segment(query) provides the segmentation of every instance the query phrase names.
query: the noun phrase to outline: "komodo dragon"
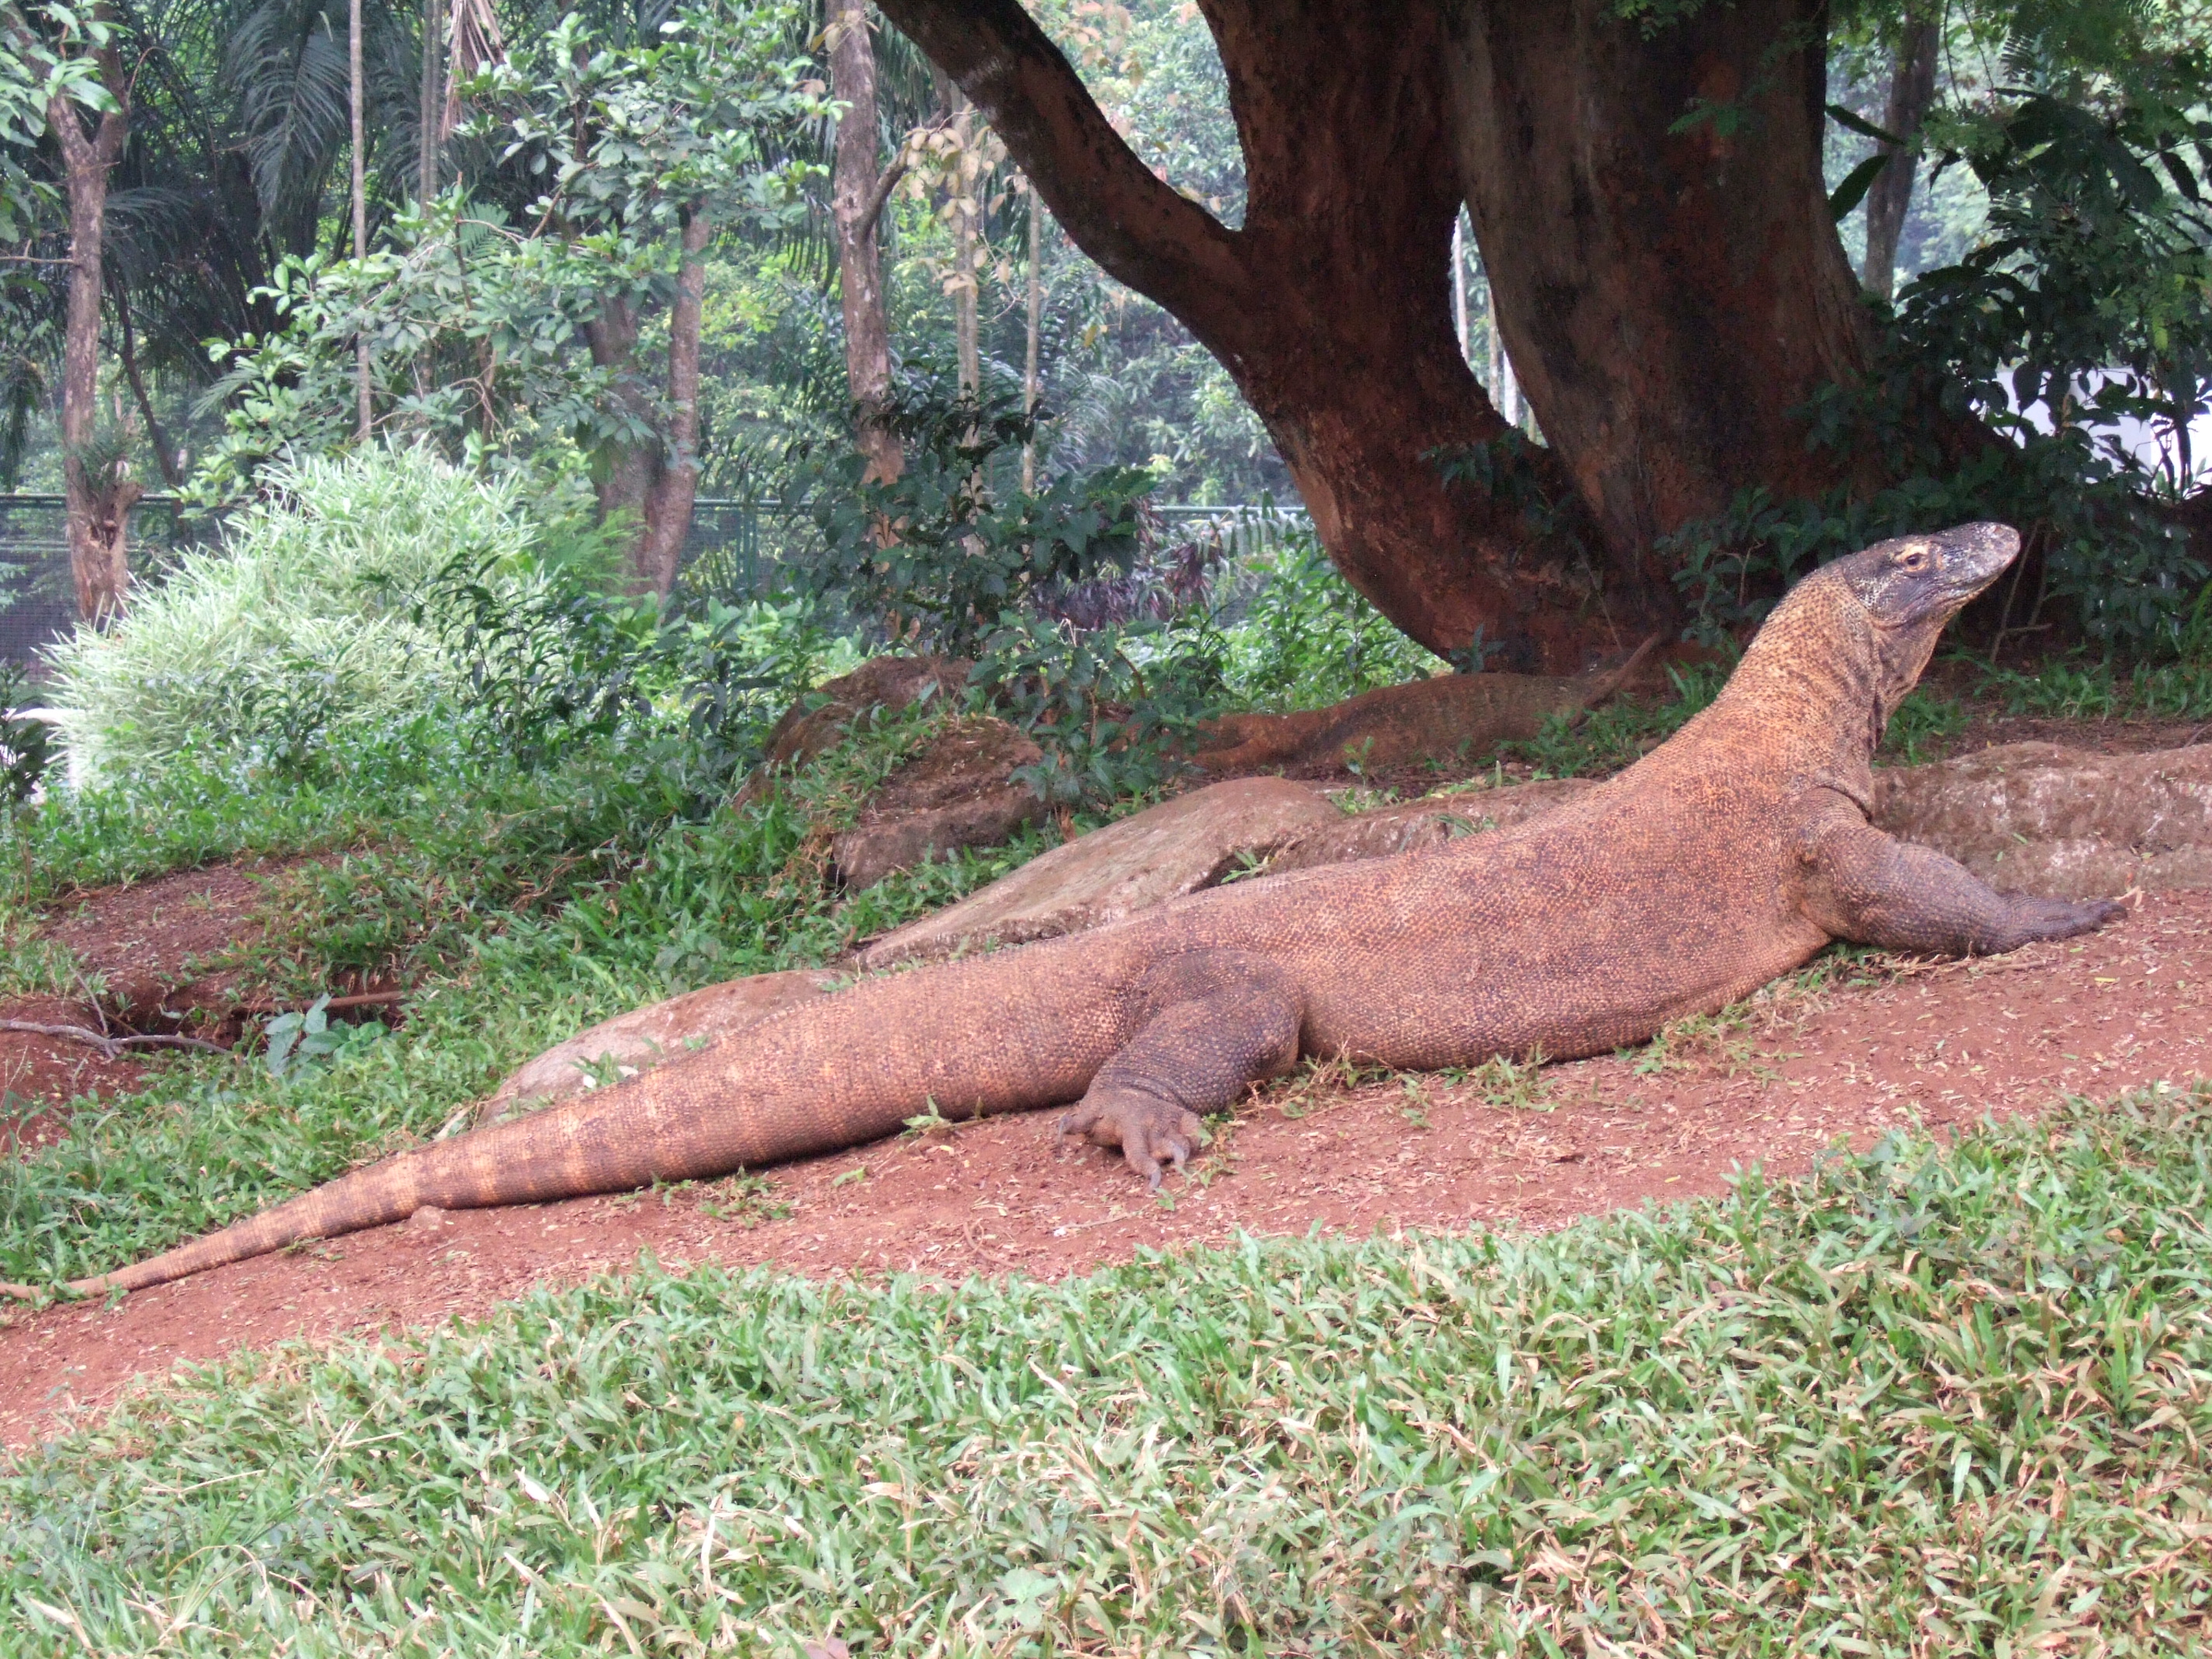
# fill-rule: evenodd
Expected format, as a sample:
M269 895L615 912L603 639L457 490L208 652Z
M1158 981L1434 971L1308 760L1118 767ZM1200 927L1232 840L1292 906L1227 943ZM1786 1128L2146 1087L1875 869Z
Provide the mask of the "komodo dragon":
M1812 574L1779 604L1716 702L1653 753L1601 787L1525 825L1374 862L1303 870L1200 893L1091 933L866 981L776 1016L639 1078L530 1116L395 1156L183 1247L72 1288L133 1290L280 1248L447 1208L528 1203L720 1175L881 1138L933 1102L949 1117L1079 1102L1060 1130L1121 1147L1133 1169L1158 1183L1163 1158L1182 1164L1208 1112L1307 1054L1348 1054L1395 1067L1438 1068L1502 1053L1577 1057L1646 1039L1675 1018L1717 1009L1805 961L1832 938L1924 952L1996 952L2091 931L2123 915L2121 905L1999 896L1946 856L1888 838L1868 823L1871 756L1887 718L1918 678L1944 623L2011 562L2020 538L2006 526L1984 524L1880 544Z

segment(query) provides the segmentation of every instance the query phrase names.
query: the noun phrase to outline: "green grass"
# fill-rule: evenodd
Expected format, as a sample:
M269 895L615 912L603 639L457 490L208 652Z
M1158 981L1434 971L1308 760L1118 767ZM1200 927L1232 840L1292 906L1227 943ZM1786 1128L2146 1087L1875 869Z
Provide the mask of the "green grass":
M1589 1222L1550 1237L1261 1243L1158 1257L1068 1283L810 1283L767 1273L658 1272L545 1294L404 1346L246 1355L27 1456L0 1479L0 1596L15 1609L16 1651L319 1654L786 1653L834 1636L865 1655L1093 1652L1753 1655L2177 1655L2203 1650L2212 1608L2212 1097L2161 1089L1974 1134L1949 1150L1901 1137L1794 1188L1746 1179L1729 1200Z

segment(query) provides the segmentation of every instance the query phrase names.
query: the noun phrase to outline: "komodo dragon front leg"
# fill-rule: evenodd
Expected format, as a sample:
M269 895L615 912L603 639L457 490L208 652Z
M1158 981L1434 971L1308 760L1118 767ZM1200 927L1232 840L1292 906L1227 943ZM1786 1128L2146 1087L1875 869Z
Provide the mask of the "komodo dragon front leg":
M1131 1167L1158 1188L1164 1158L1180 1170L1199 1143L1201 1115L1231 1104L1249 1083L1286 1073L1297 1060L1304 1000L1291 975L1262 954L1226 951L1193 952L1170 957L1149 969L1136 988L1139 1021L1129 1040L1099 1069L1081 1100L1060 1122L1060 1136L1086 1135L1099 1146L1120 1146Z
M1805 908L1809 918L1833 936L1869 945L1934 954L1980 955L2004 953L2032 942L2067 939L2094 930L2126 915L2125 906L2112 901L2071 902L1997 893L1956 861L1929 848L1899 841L1867 823L1856 810L1839 799L1835 807L1818 816L1808 831L1801 858L1806 868Z

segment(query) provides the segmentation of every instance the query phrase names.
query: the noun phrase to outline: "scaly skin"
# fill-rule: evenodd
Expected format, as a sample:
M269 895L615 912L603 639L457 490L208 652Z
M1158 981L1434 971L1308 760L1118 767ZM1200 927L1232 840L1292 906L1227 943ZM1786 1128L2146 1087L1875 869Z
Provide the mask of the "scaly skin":
M2124 915L2121 906L2000 896L1948 858L1894 842L1868 825L1872 753L1887 719L1917 680L1946 621L2011 562L2019 538L1999 525L1881 544L1809 576L1778 607L1717 700L1653 754L1586 797L1525 825L1392 859L1297 872L1202 893L1091 933L858 984L629 1081L536 1115L396 1156L186 1246L73 1287L84 1291L141 1288L289 1245L399 1220L417 1210L529 1203L718 1176L882 1138L932 1103L949 1118L1079 1102L1060 1129L1121 1147L1131 1166L1157 1183L1162 1161L1184 1162L1205 1113L1307 1054L1340 1054L1405 1069L1471 1064L1495 1054L1571 1059L1647 1039L1674 1018L1719 1008L1808 959L1832 938L1932 952L1991 952L2091 930Z

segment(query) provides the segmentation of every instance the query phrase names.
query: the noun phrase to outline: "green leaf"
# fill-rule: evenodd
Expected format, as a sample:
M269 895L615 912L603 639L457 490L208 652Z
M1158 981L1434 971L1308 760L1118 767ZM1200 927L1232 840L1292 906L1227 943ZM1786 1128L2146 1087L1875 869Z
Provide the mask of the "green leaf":
M1839 184L1827 200L1832 222L1839 222L1859 204L1877 176L1890 161L1892 152L1882 152L1857 165Z

